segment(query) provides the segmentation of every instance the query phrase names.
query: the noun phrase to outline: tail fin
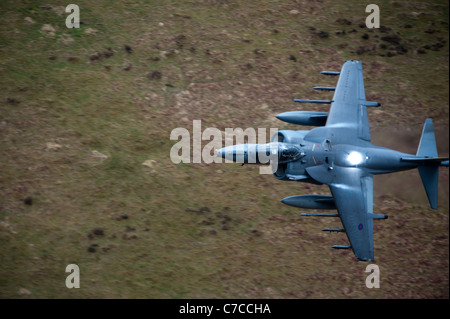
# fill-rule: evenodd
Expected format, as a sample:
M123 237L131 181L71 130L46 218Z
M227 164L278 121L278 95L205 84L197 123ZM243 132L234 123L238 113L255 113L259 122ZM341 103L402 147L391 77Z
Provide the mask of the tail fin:
M438 197L438 172L439 166L449 166L449 157L438 157L434 131L432 119L428 118L425 122L416 156L401 157L401 160L412 163L416 163L430 204L431 208L437 209Z
M425 122L423 129L421 138L417 152L416 156L423 157L435 158L439 156L438 155L436 144L434 131L432 119L428 118Z
M430 205L432 209L437 209L438 197L438 166L432 162L428 162L432 165L426 165L427 162L423 162L425 165L418 166L419 173L421 177ZM425 122L423 129L421 138L417 152L416 156L423 158L437 158L438 156L433 125L432 119L428 118Z

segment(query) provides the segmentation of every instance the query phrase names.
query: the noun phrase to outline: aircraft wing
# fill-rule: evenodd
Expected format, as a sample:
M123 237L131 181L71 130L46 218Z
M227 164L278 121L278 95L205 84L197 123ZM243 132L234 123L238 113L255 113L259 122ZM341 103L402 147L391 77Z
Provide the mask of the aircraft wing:
M325 127L341 130L345 134L339 134L353 137L355 136L363 140L367 141L371 140L369 125L366 108L366 106L380 106L375 102L370 102L366 101L364 85L362 63L359 61L346 61L342 67L331 105L331 106Z
M373 176L365 174L360 168L351 168L335 167L335 177L333 183L329 185L332 194L334 198L337 209L349 241L355 255L359 260L374 261L373 232L373 219L383 215L373 215Z
M355 167L346 167L334 166L333 170L329 170L323 165L318 165L306 169L309 175L314 179L324 184L328 184L334 199L334 202L351 246L355 255L359 260L374 261L373 232L373 219L384 219L388 217L380 214L373 214L373 176L367 173L362 169ZM332 248L350 248L347 246L343 246L337 245Z

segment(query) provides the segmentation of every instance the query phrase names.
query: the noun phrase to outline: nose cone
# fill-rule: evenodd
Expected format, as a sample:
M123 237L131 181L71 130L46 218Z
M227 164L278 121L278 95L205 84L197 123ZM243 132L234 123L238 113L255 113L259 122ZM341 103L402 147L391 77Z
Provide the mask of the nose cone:
M225 147L217 150L216 152L216 156L235 162L239 163L258 164L269 164L270 154L270 144L239 144Z
M244 145L231 145L233 146L228 146L217 150L216 152L216 156L228 160L236 162L243 163L244 161Z
M225 156L225 153L223 148L216 150L216 156L222 158L226 157Z

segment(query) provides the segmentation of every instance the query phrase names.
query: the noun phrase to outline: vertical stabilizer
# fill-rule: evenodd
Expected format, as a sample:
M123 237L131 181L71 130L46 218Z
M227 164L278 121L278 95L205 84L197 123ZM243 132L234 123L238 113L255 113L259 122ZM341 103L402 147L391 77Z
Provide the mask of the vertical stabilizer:
M423 129L421 138L417 152L416 156L424 157L428 157L433 158L438 157L438 154L436 144L434 131L432 119L428 118L425 122Z

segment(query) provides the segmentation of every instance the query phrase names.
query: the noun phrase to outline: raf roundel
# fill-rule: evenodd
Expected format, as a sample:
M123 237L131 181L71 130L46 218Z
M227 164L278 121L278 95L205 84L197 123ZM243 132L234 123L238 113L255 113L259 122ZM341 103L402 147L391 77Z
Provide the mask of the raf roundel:
M362 230L363 228L363 224L359 224L358 227L359 230Z

